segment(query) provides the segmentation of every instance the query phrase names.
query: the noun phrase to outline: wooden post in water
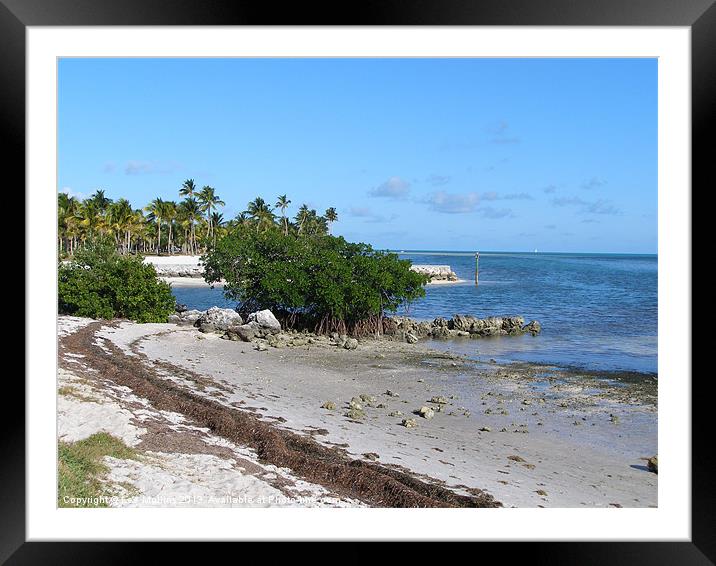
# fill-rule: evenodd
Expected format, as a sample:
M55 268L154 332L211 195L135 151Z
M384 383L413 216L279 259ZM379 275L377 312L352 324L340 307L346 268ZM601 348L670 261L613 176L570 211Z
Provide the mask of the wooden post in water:
M476 252L475 257L475 285L478 286L479 284L479 252Z

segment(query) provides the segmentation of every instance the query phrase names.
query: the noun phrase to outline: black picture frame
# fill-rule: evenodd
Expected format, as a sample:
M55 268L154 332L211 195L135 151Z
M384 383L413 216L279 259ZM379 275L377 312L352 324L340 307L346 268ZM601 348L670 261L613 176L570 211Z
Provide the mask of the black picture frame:
M349 3L283 3L280 9L268 2L217 0L0 0L0 122L4 147L5 174L11 171L12 187L25 186L25 32L27 26L150 25L430 25L686 26L691 28L692 50L692 185L705 185L713 157L709 139L716 100L716 7L713 0L431 0L408 2L396 0L367 0ZM716 499L712 477L715 466L708 391L710 376L702 380L692 380L692 542L641 542L527 543L513 544L507 556L529 555L530 564L712 564L716 562ZM25 455L24 384L6 374L4 397L14 399L21 412L4 413L0 483L0 564L84 564L125 563L157 546L144 543L54 543L25 542ZM163 559L190 557L186 545L162 545Z

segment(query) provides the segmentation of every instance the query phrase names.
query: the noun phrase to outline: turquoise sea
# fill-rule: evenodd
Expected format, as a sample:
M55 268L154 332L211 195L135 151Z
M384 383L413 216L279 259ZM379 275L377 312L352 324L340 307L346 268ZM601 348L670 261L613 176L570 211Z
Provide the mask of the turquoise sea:
M539 319L543 330L539 336L505 337L432 341L430 345L445 348L481 359L495 358L499 361L526 361L580 367L592 370L622 370L657 373L657 286L658 264L656 255L530 253L481 252L479 262L479 286L475 285L475 254L466 252L397 250L400 256L418 264L450 265L464 282L447 285L428 285L425 297L402 309L401 313L420 319L430 320L438 316L449 317L457 313L477 316L522 315L526 320ZM177 300L190 308L205 309L214 305L234 307L234 303L225 299L220 289L182 287L173 289Z

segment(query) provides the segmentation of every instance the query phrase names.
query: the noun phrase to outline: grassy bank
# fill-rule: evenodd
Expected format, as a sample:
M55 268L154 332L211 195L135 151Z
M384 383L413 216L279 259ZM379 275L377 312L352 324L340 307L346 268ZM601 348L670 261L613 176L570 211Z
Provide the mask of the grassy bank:
M102 476L110 470L102 461L105 456L109 456L120 459L137 459L138 452L125 444L119 439L105 432L100 432L82 440L70 443L58 442L58 507L108 507L106 499L114 494L110 486L102 481Z

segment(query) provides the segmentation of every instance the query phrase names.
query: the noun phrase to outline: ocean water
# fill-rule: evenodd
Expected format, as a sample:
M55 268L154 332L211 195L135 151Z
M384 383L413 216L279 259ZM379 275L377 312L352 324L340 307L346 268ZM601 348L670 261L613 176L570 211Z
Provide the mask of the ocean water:
M517 253L480 252L478 286L474 285L475 257L472 253L411 251L398 254L416 264L450 265L464 282L448 285L428 285L425 297L403 308L400 313L422 320L431 320L439 315L448 318L455 314L470 314L478 317L520 315L527 321L537 319L543 326L539 336L502 337L430 341L430 346L448 349L480 359L494 358L499 361L527 361L586 368L591 370L657 372L657 255ZM178 301L192 308L205 309L214 305L234 307L235 303L225 300L220 289L194 288L174 288Z

